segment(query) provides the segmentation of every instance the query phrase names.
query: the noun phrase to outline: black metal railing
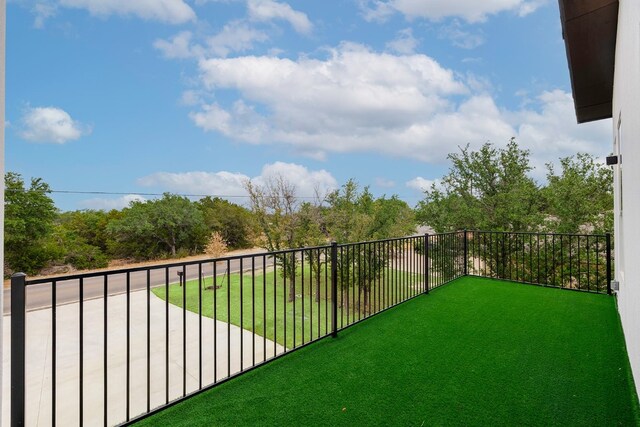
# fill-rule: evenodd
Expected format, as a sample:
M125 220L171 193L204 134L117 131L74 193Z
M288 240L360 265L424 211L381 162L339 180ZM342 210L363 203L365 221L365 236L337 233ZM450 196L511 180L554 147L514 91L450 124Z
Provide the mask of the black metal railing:
M468 248L469 275L511 280L517 282L599 293L611 293L612 268L611 239L609 234L593 234L589 235L569 234L468 231L466 240Z
M608 236L573 236L571 240L547 235L461 231L448 233L305 248L31 280L22 274L12 276L11 297L11 388L11 425L21 425L50 420L50 424L127 424L219 384L282 355L338 332L367 318L468 274L605 293L610 279L611 246ZM44 372L39 381L26 378L26 372ZM42 348L41 341L51 342L50 347Z

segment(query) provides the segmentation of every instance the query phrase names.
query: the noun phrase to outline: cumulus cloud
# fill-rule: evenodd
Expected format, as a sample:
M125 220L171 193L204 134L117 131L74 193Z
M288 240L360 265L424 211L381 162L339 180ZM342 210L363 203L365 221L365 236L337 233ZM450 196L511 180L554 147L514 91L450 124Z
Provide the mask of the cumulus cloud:
M230 197L245 196L246 192L243 187L245 182L250 179L247 175L225 171L215 172L194 171L181 173L159 172L138 179L137 182L140 186L161 188L163 191L199 195L214 195Z
M328 153L371 152L429 162L443 162L447 154L469 143L474 149L488 141L505 145L511 137L516 137L522 147L531 149L537 166L577 151L584 151L597 155L603 150L603 142L608 140L608 124L598 123L576 126L571 94L559 90L542 93L530 103L513 110L499 108L491 94L491 82L473 75L462 75L440 65L437 61L423 54L398 55L376 52L361 45L345 43L328 51L326 58L301 57L296 60L264 56L201 59L199 63L201 90L214 97L219 90L234 91L238 97L229 103L203 103L189 114L194 123L205 131L220 133L230 138L254 144L282 144L291 147L297 153L323 160Z
M395 13L401 13L408 19L421 18L436 21L449 17L457 17L469 22L483 22L488 16L505 11L513 12L521 16L531 13L547 1L545 0L417 0L360 0L359 2L364 18L369 21L383 21Z
M200 112L192 112L190 116L194 123L206 131L213 131L218 132L226 136L247 142L258 144L263 142L264 136L268 134L269 130L267 119L255 112L253 108L241 100L237 100L233 105L230 111L225 110L217 104L203 104Z
M317 191L320 196L338 188L338 184L335 178L327 171L323 169L315 171L310 170L304 166L292 163L278 162L274 163L265 165L262 170L261 175L251 180L254 182L260 184L264 183L270 180L282 177L296 186L297 195L303 197L314 197Z
M271 180L281 177L295 185L297 196L302 197L314 197L317 189L321 195L338 187L336 179L326 170L310 170L304 166L292 163L276 162L264 166L260 174L252 178L244 174L224 171L212 172L196 171L179 173L159 172L141 178L136 182L140 185L148 187L156 187L166 191L199 195L214 195L229 198L246 198L247 193L244 187L245 183L250 180L257 185L262 185Z
M60 0L59 4L64 7L81 9L85 9L92 15L104 17L112 15L131 16L135 16L147 20L157 21L172 24L182 24L196 19L196 15L192 8L183 0L73 0Z
M304 34L308 34L312 31L313 26L305 13L293 9L289 4L272 0L247 0L247 6L250 19L257 21L283 20L287 22L298 32Z
M242 98L227 108L218 104L204 105L201 111L192 112L191 119L201 128L253 143L280 142L293 145L299 151L313 153L317 158L327 151L344 152L370 150L372 146L397 155L415 155L424 159L432 158L432 152L413 152L424 143L421 139L434 130L425 125L424 120L441 111L447 111L454 107L445 97L467 93L468 89L463 82L456 79L453 72L442 67L434 60L424 55L411 55L397 56L385 53L377 53L357 44L345 44L331 50L327 59L300 58L296 61L285 58L249 56L225 59L216 58L199 61L200 77L204 89L211 91L229 89L238 91Z
M413 35L412 28L407 28L399 31L396 38L386 44L387 48L400 54L413 54L419 43L419 42Z
M69 113L59 108L53 107L36 107L27 109L22 118L22 128L19 135L26 140L33 142L54 143L63 144L69 141L76 140L82 136L91 133L91 128L77 121L73 120Z
M80 207L86 209L104 210L107 211L114 209L120 210L121 209L129 206L133 202L138 201L143 202L147 199L143 197L135 194L131 194L116 198L111 199L107 198L95 198L89 199L79 202Z
M506 119L512 122L517 130L518 142L532 151L534 164L538 175L544 175L544 162L555 162L558 158L581 152L589 153L598 156L606 155L611 149L611 123L609 119L577 125L576 120L572 94L559 90L543 92L532 101L532 105L528 105L525 109L505 114Z

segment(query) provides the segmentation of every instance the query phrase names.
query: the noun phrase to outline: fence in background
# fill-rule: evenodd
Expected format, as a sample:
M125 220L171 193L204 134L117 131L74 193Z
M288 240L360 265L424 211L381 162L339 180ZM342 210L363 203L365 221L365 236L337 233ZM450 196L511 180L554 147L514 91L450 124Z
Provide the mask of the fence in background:
M29 280L22 274L13 275L11 291L12 390L11 424L92 425L128 424L328 335L336 336L340 330L467 274L605 293L611 278L611 248L609 236L588 236L462 231L457 232L306 248L41 279ZM42 373L38 381L24 375L35 370ZM43 338L51 347L38 346Z

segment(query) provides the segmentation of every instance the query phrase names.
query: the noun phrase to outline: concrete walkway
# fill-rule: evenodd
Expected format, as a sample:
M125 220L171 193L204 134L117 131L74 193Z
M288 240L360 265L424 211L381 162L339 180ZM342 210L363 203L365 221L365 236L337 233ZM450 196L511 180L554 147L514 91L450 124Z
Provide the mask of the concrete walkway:
M79 303L73 303L57 307L57 320L56 423L61 426L88 425L103 425L104 419L104 352L103 334L104 300L98 299L84 302L84 407L83 424L79 419ZM241 356L244 368L251 367L254 359L258 363L271 356L284 352L283 347L263 338L250 332L231 325L229 335L227 323L202 317L202 386L214 383L214 327L217 344L217 369L216 376L218 380L240 371ZM26 388L27 426L51 426L52 402L52 357L51 308L27 312L27 383ZM107 403L108 425L114 425L126 421L126 295L108 296L107 383ZM147 295L145 291L131 292L130 365L130 418L147 411ZM150 298L150 330L151 366L149 399L151 408L164 404L166 399L165 302L151 293ZM183 395L183 310L176 306L169 304L169 401ZM187 311L187 326L186 393L197 390L199 379L199 316ZM4 318L4 373L2 423L9 426L10 417L10 315ZM230 354L226 351L229 339ZM228 358L232 367L228 371ZM244 351L241 355L241 339Z

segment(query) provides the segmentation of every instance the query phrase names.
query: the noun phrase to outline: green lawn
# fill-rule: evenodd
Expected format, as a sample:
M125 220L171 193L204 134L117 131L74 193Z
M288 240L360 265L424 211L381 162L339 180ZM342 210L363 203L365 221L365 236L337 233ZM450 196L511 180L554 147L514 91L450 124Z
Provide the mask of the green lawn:
M613 297L466 277L341 332L337 339L327 338L178 404L142 421L140 425L188 426L301 425L353 426L386 425L417 426L446 425L572 425L638 425L638 407L621 328Z
M310 270L307 266L296 278L296 303L288 301L289 281L285 284L280 272L268 271L265 276L259 272L253 276L249 273L244 274L234 273L229 276L218 276L216 282L215 301L211 277L205 278L202 283L202 312L204 316L218 319L226 322L228 318L228 307L231 314L231 323L262 336L292 348L322 336L331 331L331 292L330 283L325 281L324 271L319 278L320 299L316 302L316 292L318 288L318 278L311 274ZM386 269L380 280L372 285L372 291L375 295L370 308L374 312L421 292L422 275L390 269ZM349 294L349 307L340 307L338 311L339 326L346 325L369 315L369 311L364 309L364 298L362 293L358 296L358 288L351 287L342 291L345 295ZM197 313L200 307L199 280L193 280L186 283L186 309ZM182 287L178 284L170 284L169 289L169 301L182 308ZM152 290L156 296L165 299L166 288L162 286Z

